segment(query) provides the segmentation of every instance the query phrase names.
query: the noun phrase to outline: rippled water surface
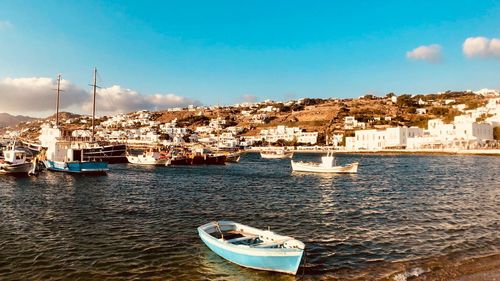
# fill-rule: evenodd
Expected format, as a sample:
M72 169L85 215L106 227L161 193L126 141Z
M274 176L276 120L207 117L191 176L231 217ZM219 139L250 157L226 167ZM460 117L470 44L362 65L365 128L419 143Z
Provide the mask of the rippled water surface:
M338 162L342 164L360 160L359 175L318 175L291 172L289 160L261 160L257 154L245 154L240 163L221 166L184 167L141 167L129 165L112 165L108 176L92 177L45 172L36 177L17 178L6 176L0 177L0 280L37 279L107 279L246 280L250 279L289 280L292 276L246 269L225 261L209 250L197 236L196 227L213 220L229 219L260 228L270 228L277 233L292 236L306 243L307 258L298 273L306 279L374 279L386 276L396 264L442 256L457 255L471 256L497 252L500 245L500 157L459 156L371 155L338 155ZM294 158L319 161L319 154L298 154Z

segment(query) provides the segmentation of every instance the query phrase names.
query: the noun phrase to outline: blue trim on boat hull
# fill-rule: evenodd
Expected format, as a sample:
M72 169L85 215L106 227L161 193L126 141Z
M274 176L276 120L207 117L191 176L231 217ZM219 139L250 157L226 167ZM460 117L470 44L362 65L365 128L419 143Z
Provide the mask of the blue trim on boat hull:
M76 162L59 162L48 160L46 160L45 163L48 170L59 172L63 172L79 174L105 174L109 171L107 162L96 162L92 161Z
M274 249L267 251L264 249L255 250L252 254L245 254L236 252L226 248L221 247L218 243L224 243L199 230L199 236L206 245L209 248L218 255L227 260L241 266L260 270L273 271L295 275L298 269L304 251L299 251L294 254L287 254L279 255L279 249ZM275 253L272 255L267 254L271 251ZM237 247L236 245L231 247Z

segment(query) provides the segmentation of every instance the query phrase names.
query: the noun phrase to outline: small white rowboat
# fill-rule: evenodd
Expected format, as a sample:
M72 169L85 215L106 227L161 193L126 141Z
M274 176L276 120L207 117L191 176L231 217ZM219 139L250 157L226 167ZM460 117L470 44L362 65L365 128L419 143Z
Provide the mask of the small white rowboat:
M251 227L231 221L218 221L208 223L198 227L198 233L203 242L213 251L225 259L241 266L255 269L280 272L295 275L299 267L305 246L302 242L291 237L279 235L269 230L266 231Z

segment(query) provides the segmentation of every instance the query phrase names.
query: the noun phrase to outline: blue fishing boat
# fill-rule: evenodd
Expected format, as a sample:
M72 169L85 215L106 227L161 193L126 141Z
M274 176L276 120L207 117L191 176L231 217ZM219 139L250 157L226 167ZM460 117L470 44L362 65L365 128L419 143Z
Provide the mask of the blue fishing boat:
M107 173L108 169L108 162L85 161L81 162L82 161L72 161L68 162L62 161L55 161L47 160L44 162L48 170L59 172L75 173L80 174L103 174Z
M291 237L279 235L269 230L262 230L231 221L214 221L198 227L198 233L203 242L214 252L225 259L241 266L261 270L280 272L295 275L299 267L305 247L304 243Z

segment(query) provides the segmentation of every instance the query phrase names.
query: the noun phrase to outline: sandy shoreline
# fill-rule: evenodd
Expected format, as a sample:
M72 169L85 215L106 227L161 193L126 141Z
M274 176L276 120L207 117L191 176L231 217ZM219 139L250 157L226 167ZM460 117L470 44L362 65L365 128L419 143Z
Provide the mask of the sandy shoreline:
M454 262L450 265L443 268L437 268L414 279L415 280L451 280L462 281L495 280L500 280L500 253L486 256L472 258Z

